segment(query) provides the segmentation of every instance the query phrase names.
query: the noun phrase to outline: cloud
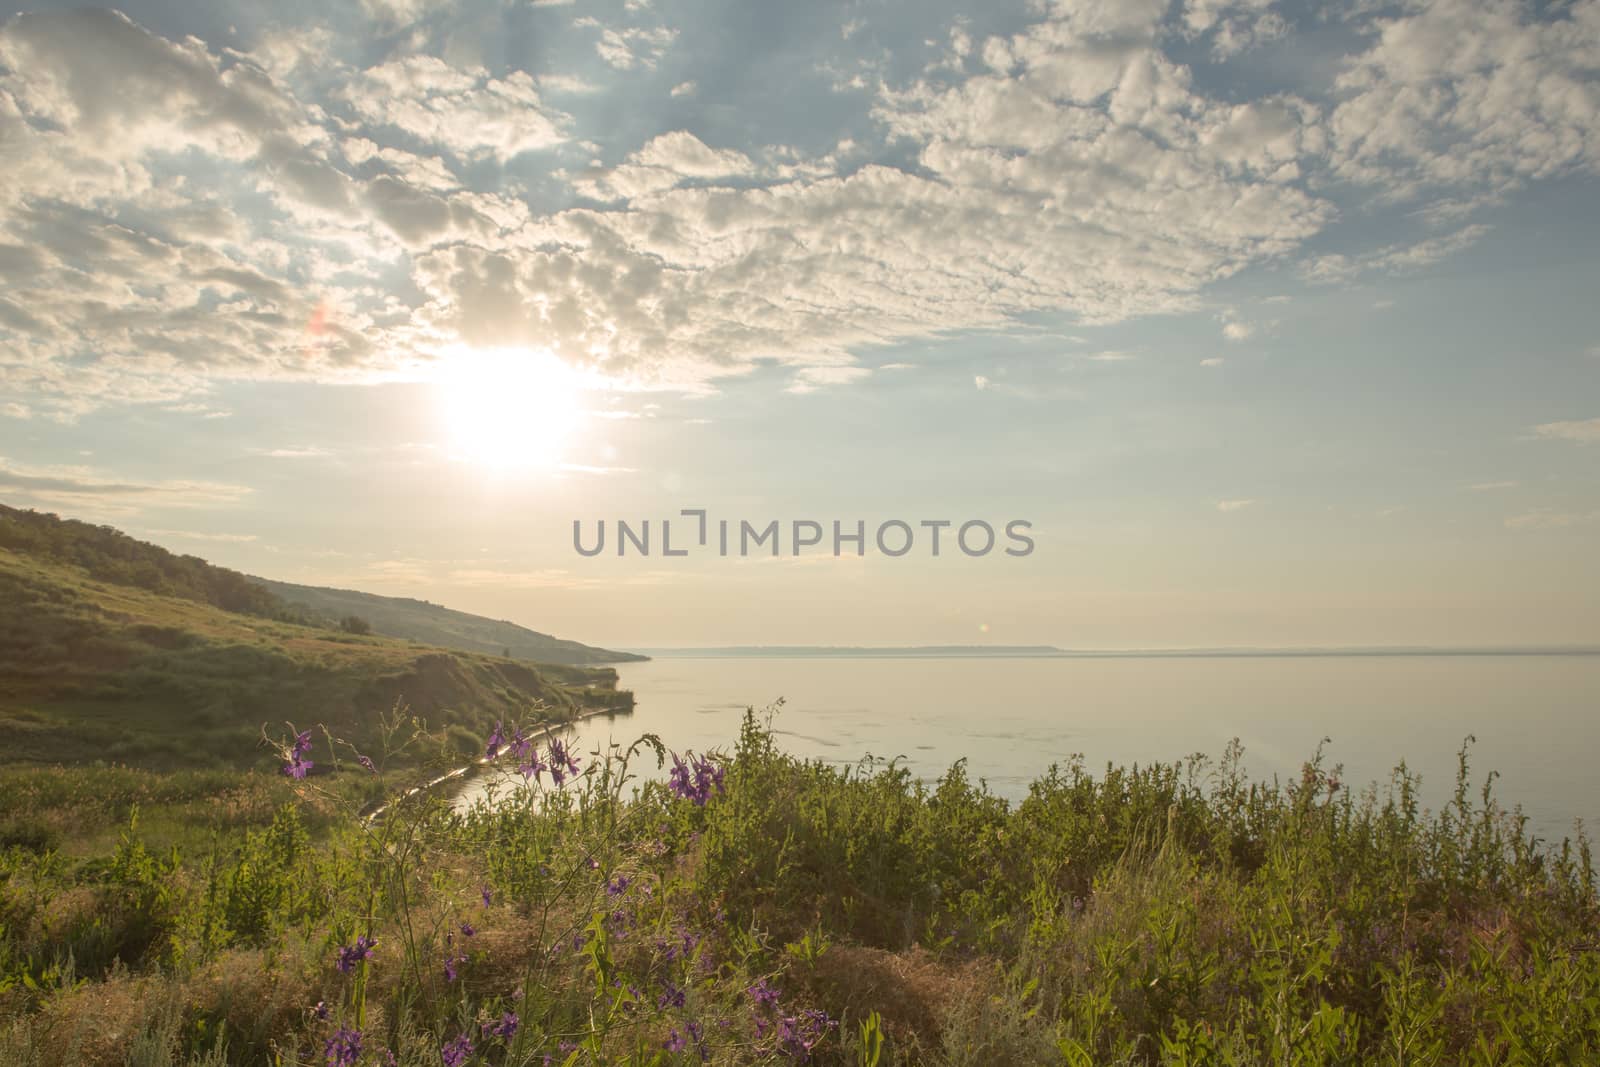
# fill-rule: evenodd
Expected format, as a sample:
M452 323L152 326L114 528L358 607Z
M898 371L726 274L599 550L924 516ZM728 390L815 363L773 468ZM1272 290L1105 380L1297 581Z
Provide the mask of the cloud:
M463 157L490 156L505 161L523 152L552 147L568 139L562 129L567 117L543 106L532 76L520 71L495 79L482 70L458 70L435 56L410 56L367 69L343 89L342 97L368 123L392 127Z
M593 69L633 72L610 79L479 64L449 36L456 14L442 9L377 52L312 25L264 31L249 52L159 36L112 12L22 14L0 25L0 402L67 419L111 401L180 403L226 380L377 381L411 377L459 345L534 345L629 384L703 391L709 380L775 361L797 368L789 387L833 384L867 350L1054 315L1089 326L1205 308L1207 288L1244 272L1293 262L1308 280L1345 283L1364 274L1426 270L1488 234L1476 215L1533 182L1598 169L1600 117L1591 79L1600 51L1600 0L1541 10L1497 0L1433 0L1380 13L1361 3L1346 13L1347 54L1306 65L1294 91L1216 90L1185 63L1227 60L1298 32L1283 10L1256 0L1036 5L1014 32L985 36L968 25L927 27L940 52L930 69L907 73L875 61L850 69L851 93L826 93L830 56L818 54L819 86L798 86L784 104L802 112L817 91L848 134L835 148L799 149L752 100L747 122L695 125L661 88L686 97L694 84L661 70L658 109L627 109L628 122L583 120L548 103L559 92L589 111L616 82L647 83L681 39L642 4L619 13L623 22L572 21ZM1402 204L1409 231L1373 248L1348 232L1332 252L1320 236L1375 203ZM364 0L383 26L423 18L416 0ZM1221 328L1235 341L1270 324L1228 319ZM1283 48L1326 48L1323 32ZM706 57L672 54L689 71ZM723 84L710 66L698 83Z
M18 463L0 456L0 491L23 503L71 510L75 515L124 516L159 508L213 507L238 502L251 492L247 487L220 483L184 480L144 482L121 479L85 466L36 466Z
M1600 417L1578 421L1560 421L1541 424L1533 427L1533 433L1540 438L1570 441L1583 444L1600 443Z
M1231 321L1224 324L1222 331L1224 336L1227 340L1237 342L1246 340L1254 334L1256 328L1251 324L1239 321Z
M1210 368L1220 367L1227 361L1222 357L1210 357L1200 360L1200 366Z
M1507 518L1504 523L1507 528L1517 530L1548 530L1574 528L1600 524L1600 510L1583 513L1572 513L1547 510L1538 510Z
M595 46L596 53L609 65L619 70L644 69L653 71L668 48L677 39L677 30L666 27L613 27L604 25L591 16L576 20L575 25L600 30L600 37Z
M1251 499L1232 499L1217 501L1215 506L1218 511L1226 513L1242 510L1255 504L1257 500Z
M789 393L803 394L813 392L822 387L847 384L861 379L871 374L870 368L850 365L833 365L829 366L803 367L796 371L787 389Z
M181 530L148 528L141 531L143 536L213 543L230 543L239 544L256 542L259 538L252 534L209 533Z
M332 454L325 449L314 446L306 446L304 447L290 447L276 448L264 451L259 454L272 458L298 459L303 458L322 458Z
M1594 172L1600 164L1600 101L1593 93L1592 77L1600 54L1600 8L1591 0L1563 6L1551 18L1531 19L1532 7L1512 0L1434 0L1370 24L1377 36L1371 48L1347 59L1333 87L1343 98L1332 111L1329 127L1335 177L1369 186L1391 200L1410 198L1427 188L1479 195L1502 195L1527 183L1575 171Z
M1472 484L1466 487L1471 491L1476 492L1482 492L1495 491L1514 488L1519 484L1515 481L1498 481Z
M1331 283L1347 282L1365 273L1398 273L1413 272L1432 265L1473 245L1489 232L1489 226L1474 223L1450 234L1410 243L1393 244L1357 255L1336 254L1314 257L1302 265L1302 275L1312 282Z
M976 375L973 380L975 387L979 390L985 390L989 388L991 381L986 375Z

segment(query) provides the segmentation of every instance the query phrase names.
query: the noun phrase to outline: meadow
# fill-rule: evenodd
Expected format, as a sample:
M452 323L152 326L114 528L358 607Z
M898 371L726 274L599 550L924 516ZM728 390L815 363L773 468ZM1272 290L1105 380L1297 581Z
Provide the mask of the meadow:
M771 713L750 715L724 752L670 754L648 735L626 751L580 753L503 721L479 739L485 755L522 770L516 787L464 813L438 792L404 793L429 759L453 759L451 742L397 708L362 747L315 727L278 727L271 767L158 773L103 766L10 769L0 779L4 853L0 853L0 1061L25 1067L77 1064L535 1065L552 1064L1563 1064L1600 1060L1600 909L1587 842L1542 843L1494 800L1491 774L1475 785L1465 747L1454 801L1437 813L1420 810L1414 774L1357 790L1315 756L1291 783L1246 781L1237 749L1168 766L1051 769L1016 806L994 797L958 765L926 787L896 764L867 761L846 769L789 757L774 742ZM665 783L635 777L660 759L672 770ZM394 800L375 821L357 813L380 795Z

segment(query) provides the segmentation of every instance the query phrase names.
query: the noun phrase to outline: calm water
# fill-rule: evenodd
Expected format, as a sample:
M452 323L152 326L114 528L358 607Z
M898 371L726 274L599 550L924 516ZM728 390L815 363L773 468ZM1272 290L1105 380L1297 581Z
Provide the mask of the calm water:
M583 723L576 735L584 751L652 731L675 749L732 748L744 708L787 700L773 722L784 746L797 755L851 764L865 755L898 756L920 777L936 777L959 757L997 793L1015 799L1051 764L1081 752L1092 769L1109 762L1171 761L1197 751L1218 755L1231 738L1241 738L1252 777L1293 776L1325 736L1329 762L1342 763L1351 786L1384 779L1400 758L1423 775L1425 800L1435 807L1453 790L1456 751L1468 733L1478 738L1471 755L1474 771L1499 770L1497 793L1505 804L1521 803L1539 834L1559 840L1580 816L1591 830L1600 824L1600 791L1593 763L1600 754L1600 656L1422 657L1013 659L663 659L620 666L621 684L637 694L634 716Z

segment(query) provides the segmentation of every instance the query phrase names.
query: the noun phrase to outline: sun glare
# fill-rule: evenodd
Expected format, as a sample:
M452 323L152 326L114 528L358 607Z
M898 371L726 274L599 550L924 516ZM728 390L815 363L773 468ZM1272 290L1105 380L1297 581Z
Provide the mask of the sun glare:
M581 381L576 371L543 349L468 349L450 357L443 365L440 386L440 408L453 456L482 467L498 470L554 467L560 463L566 445L581 420Z

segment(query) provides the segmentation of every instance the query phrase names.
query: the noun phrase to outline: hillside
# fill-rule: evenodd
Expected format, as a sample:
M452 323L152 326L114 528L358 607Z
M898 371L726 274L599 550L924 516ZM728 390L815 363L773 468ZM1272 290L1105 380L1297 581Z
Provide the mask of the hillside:
M284 602L307 609L311 614L331 621L354 615L367 621L375 633L443 647L542 663L575 665L642 661L646 656L597 648L539 633L510 622L493 620L410 598L387 597L355 591L300 585L253 577L249 580Z
M546 718L565 718L585 707L631 708L632 694L615 690L616 672L559 665L536 667L502 658L428 647L382 636L361 636L218 607L196 593L216 578L188 563L179 570L200 580L159 591L95 576L109 571L91 559L90 566L0 548L0 762L114 761L155 768L270 765L270 755L258 745L261 726L291 721L302 727L321 722L361 745L373 745L375 716L402 700L434 727L448 729L451 750L474 753L497 719L527 719L530 707L543 706ZM276 612L275 599L258 606Z

